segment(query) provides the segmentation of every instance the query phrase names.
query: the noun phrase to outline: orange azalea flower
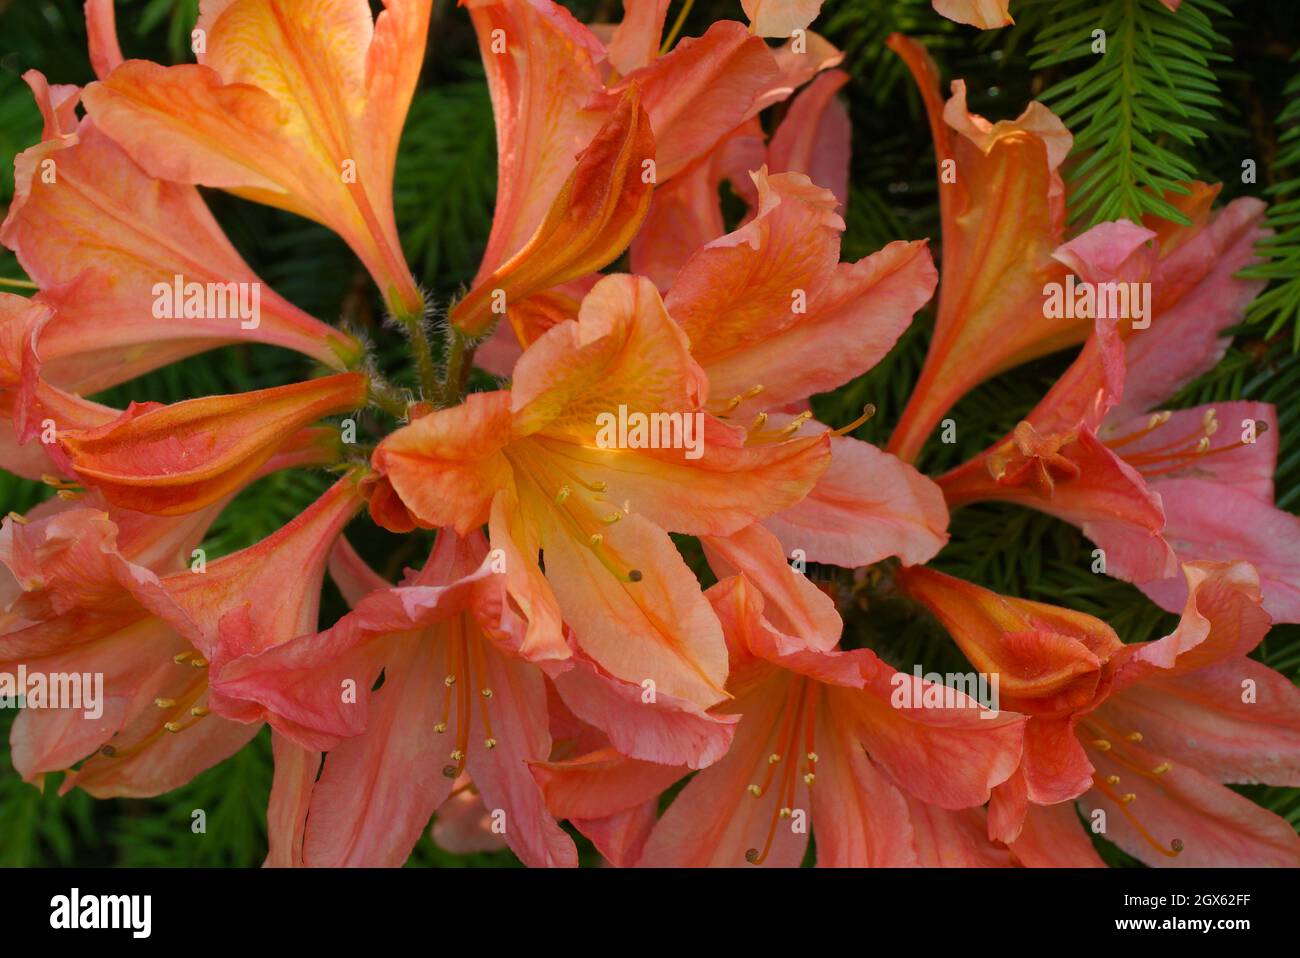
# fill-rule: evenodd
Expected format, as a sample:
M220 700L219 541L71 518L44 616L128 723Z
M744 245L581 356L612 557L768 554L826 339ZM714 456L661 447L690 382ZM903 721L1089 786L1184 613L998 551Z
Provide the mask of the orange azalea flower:
M367 377L357 373L345 373L302 383L234 395L203 397L166 406L157 403L133 404L117 419L91 430L70 430L57 437L79 479L98 489L114 505L159 515L176 515L204 507L240 487L301 428L328 415L360 408L367 402Z
M0 533L0 556L23 590L0 634L0 661L9 672L21 664L30 672L103 672L103 714L93 717L63 709L24 709L14 726L15 764L29 781L90 756L61 786L61 792L78 785L98 797L155 795L178 786L240 748L256 734L258 728L209 715L207 670L221 627L242 626L256 634L259 648L314 629L321 582L331 542L363 502L356 478L349 475L285 528L248 549L211 562L204 571L173 571L225 503L181 519L162 519L114 509L74 508L40 513L24 524L9 519ZM291 464L311 461L297 456Z
M727 756L693 777L656 824L653 799L685 769L621 759L611 750L597 750L572 760L537 767L553 811L575 820L615 862L645 866L797 866L805 855L810 823L816 828L818 864L825 867L941 864L941 835L967 835L950 849L945 864L973 864L987 852L984 863L998 854L958 811L980 805L1016 768L1025 718L1009 714L992 718L963 696L954 709L899 705L899 689L906 685L920 704L927 683L894 671L868 650L834 651L841 624L830 600L807 580L787 573L771 593L744 574L725 577L707 593L724 626L731 654L729 689L735 697L716 711L741 717ZM772 536L751 526L759 547L780 554Z
M219 188L323 222L346 240L373 276L392 313L406 319L421 317L424 301L402 256L392 208L392 181L398 141L424 56L431 0L388 0L376 21L366 0L347 0L322 6L313 0L220 0L204 4L196 29L198 64L167 67L141 60L120 61L120 54L101 48L95 54L103 78L87 87L82 97L94 122L152 177ZM111 2L91 3L91 38L113 36Z
M645 177L646 162L652 162L654 143L638 92L634 86L583 152L537 230L524 246L479 283L453 310L453 320L467 335L481 335L496 318L492 309L492 297L503 297L502 304L525 299L530 294L593 273L621 254L641 224L650 200L652 182Z
M939 191L943 236L943 268L935 330L921 375L887 448L906 461L913 461L930 431L956 400L980 382L1008 368L1084 340L1089 332L1087 321L1066 317L1051 320L1044 315L1044 285L1064 279L1065 267L1051 256L1064 239L1064 189L1058 169L1070 149L1072 138L1056 116L1040 104L1033 102L1017 120L992 123L967 111L964 81L953 81L953 96L945 105L940 97L938 69L920 45L896 34L888 43L906 62L918 83L930 120L939 170Z
M356 340L303 313L276 294L240 259L194 188L151 178L87 118L78 122L70 115L80 94L76 87L58 87L59 102L40 73L26 74L46 121L42 142L19 155L16 161L17 194L0 229L0 241L15 251L23 268L42 288L34 300L54 307L54 317L42 328L37 346L41 377L68 391L91 394L200 351L239 341L263 342L294 349L338 370L357 363L362 351ZM56 164L57 176L46 182L47 164ZM198 304L187 312L186 301Z
M1104 550L1108 572L1137 583L1164 608L1174 612L1183 606L1187 594L1176 569L1179 562L1244 559L1256 566L1263 584L1265 609L1278 621L1300 621L1300 521L1272 504L1278 439L1276 410L1266 403L1232 402L1177 411L1149 411L1220 360L1228 341L1220 333L1237 323L1261 284L1237 279L1235 274L1251 262L1261 233L1262 203L1241 199L1210 216L1209 206L1217 190L1195 183L1183 204L1194 225L1151 230L1125 223L1103 224L1061 248L1056 255L1089 284L1150 281L1153 305L1149 328L1135 329L1099 318L1092 337L1069 370L1010 436L938 480L951 507L989 498L1020 503L1075 523Z
M298 744L280 743L271 816L279 805L302 809L289 830L275 835L269 864L327 866L397 866L406 861L430 816L472 786L487 808L504 817L506 842L526 864L537 866L577 865L575 846L546 811L540 792L529 776L526 761L549 755L544 672L506 650L514 611L490 590L501 588L481 532L463 540L448 530L441 533L424 569L395 587L379 577L343 542L336 551L330 570L354 609L332 628L232 662L214 680L223 700L257 701L259 712ZM360 690L356 701L340 701L340 680L352 679ZM329 747L321 770L320 747ZM383 686L371 691L382 670Z
M840 62L841 54L813 33L796 49L792 43L774 52L735 21L716 22L703 37L684 40L665 56L654 56L665 10L650 3L638 5L606 46L562 7L550 0L463 0L474 22L492 94L498 134L498 191L492 231L471 292L452 310L452 321L470 337L485 334L494 320L492 298L497 297L496 313L513 308L526 296L601 268L619 255L640 226L653 185L670 182L738 126L790 94L819 71ZM532 264L520 254L531 249ZM643 109L648 126L637 119Z
M520 358L510 391L471 394L464 405L427 414L383 440L372 461L413 519L426 527L454 526L461 535L488 521L493 546L506 551L511 594L531 619L525 654L541 658L567 658L559 626L560 610L586 653L616 678L638 683L650 678L667 695L707 707L724 696L725 652L715 618L665 531L725 535L801 499L827 465L827 438L790 439L787 432L757 446L704 412L705 378L651 283L627 275L599 281L583 302L578 318L557 324L536 340ZM602 417L676 416L681 440L698 450L622 447ZM535 564L539 549L545 552L545 580Z
M1268 632L1270 618L1260 607L1259 577L1247 563L1194 563L1183 566L1190 595L1176 631L1157 641L1125 645L1100 620L1067 610L1002 596L927 569L906 569L898 577L903 591L932 609L977 668L999 674L1002 706L1029 714L1021 771L996 791L990 807L990 835L1008 842L1018 841L1022 823L1033 822L1034 833L1023 851L1029 864L1044 856L1044 835L1063 834L1073 864L1089 857L1065 825L1074 817L1035 807L1079 797L1084 810L1105 809L1107 837L1147 863L1228 866L1300 863L1300 840L1285 821L1216 783L1266 782L1291 785L1300 783L1300 694L1286 678L1245 657ZM1257 698L1243 699L1246 679Z
M430 815L437 811L439 823L475 790L474 808L505 818L505 842L529 865L576 865L575 848L547 812L527 765L549 759L546 674L551 673L557 693L593 722L608 729L628 753L697 766L717 759L730 742L730 725L675 701L647 708L641 686L623 687L580 658L541 667L518 657L528 629L505 596L506 582L479 531L464 539L445 528L423 570L394 587L372 572L345 542L338 546L330 569L354 609L331 629L231 661L214 675L214 695L250 720L263 717L302 746L281 742L272 809L301 809L272 834L272 865L399 865L405 861ZM351 678L363 691L357 701L340 701L339 682ZM322 747L328 748L323 772L317 777ZM369 692L381 670L385 679L377 691Z

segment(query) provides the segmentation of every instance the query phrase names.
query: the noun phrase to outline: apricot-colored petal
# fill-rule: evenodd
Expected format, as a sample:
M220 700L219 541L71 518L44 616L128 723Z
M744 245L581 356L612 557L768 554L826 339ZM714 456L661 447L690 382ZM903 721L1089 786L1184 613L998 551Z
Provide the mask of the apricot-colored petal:
M386 437L372 455L373 466L386 477L406 508L426 527L453 526L463 535L486 521L494 493L510 484L510 467L501 451L510 438L510 392L471 393L463 404L424 415Z
M843 624L832 600L805 576L795 571L786 560L781 544L772 533L756 523L726 537L709 537L702 540L710 565L720 580L739 573L760 592L763 598L759 611L778 630L787 636L804 642L811 648L827 652L839 643Z
M1097 808L1106 811L1105 837L1139 860L1156 867L1297 867L1300 863L1300 837L1287 821L1186 766L1175 764L1171 770L1159 776L1136 776L1108 755L1093 752L1099 776L1119 775L1135 798L1122 807L1096 789L1080 800L1086 816ZM1153 839L1149 842L1123 812L1129 811ZM1167 853L1175 839L1181 843L1182 851L1175 857ZM1153 841L1167 850L1163 853L1153 848Z
M526 865L533 867L577 867L578 855L572 840L557 824L547 808L543 793L529 770L530 763L550 758L551 738L545 719L547 708L543 673L533 665L485 646L483 682L493 690L490 711L493 728L485 729L479 709L474 710L466 768L490 813L503 817L505 841ZM496 740L495 747L481 747L489 735Z
M1163 402L1182 386L1215 365L1224 354L1230 341L1222 336L1225 330L1240 322L1246 307L1262 288L1264 281L1239 279L1234 275L1256 259L1255 244L1265 235L1263 223L1265 204L1254 198L1240 198L1218 211L1208 225L1161 261L1151 276L1154 315L1149 329L1138 330L1128 339L1126 360L1131 376L1121 405L1113 414L1116 418L1139 414Z
M207 397L150 409L134 405L117 420L92 430L64 432L59 439L80 479L98 488L114 505L160 515L175 515L201 508L240 488L299 429L325 416L359 408L366 402L367 380L362 374L347 373L297 384L234 395Z
M914 459L932 428L957 398L983 380L1006 369L1087 338L1088 322L1069 318L1047 319L1043 309L1045 284L1063 278L1064 266L1051 258L1063 235L1063 190L1057 168L1069 146L1069 133L1044 107L1034 105L1016 120L992 124L965 111L964 84L954 83L954 95L940 117L936 70L920 45L896 35L889 42L913 72L928 108L940 166L940 196L943 224L943 273L935 332L921 377L887 449L910 461ZM1034 315L1033 324L1013 318Z
M907 796L918 863L921 867L970 868L1011 867L1012 863L1008 852L986 839L986 825L983 810L977 808L952 811Z
M84 100L95 121L153 177L224 188L323 222L348 241L375 278L389 307L405 315L418 315L422 300L402 259L391 204L392 171L398 135L421 64L430 0L389 0L377 26L372 22L369 4L355 0L333 0L324 6L308 0L238 0L205 7L199 24L206 41L200 65L163 66L130 59L86 89Z
M1166 515L1165 536L1183 563L1200 559L1224 562L1245 559L1257 568L1264 596L1263 609L1278 622L1300 622L1300 519L1245 490L1198 478L1160 480L1153 485L1162 499ZM1187 595L1186 584L1179 576L1139 583L1139 587L1157 604L1169 611L1179 611Z
M933 9L941 15L958 23L971 25L983 30L999 28L1014 23L1009 13L1010 0L932 0Z
M1240 784L1265 784L1295 786L1300 780L1300 691L1287 677L1243 655L1173 677L1155 676L1135 688L1121 691L1106 702L1106 714L1120 717L1119 727L1140 730L1145 747L1176 762L1185 763L1220 782Z
M819 291L808 290L807 310L783 328L719 357L701 359L708 375L713 403L719 406L761 384L763 391L735 406L734 415L743 416L764 408L771 409L834 389L867 371L881 361L910 323L914 314L931 298L937 277L926 244L898 241L854 263L839 263ZM701 352L709 352L710 340L706 338Z
M713 715L686 701L680 701L658 691L648 700L646 687L612 677L590 662L578 656L574 661L574 667L553 677L557 692L576 717L603 731L621 754L629 758L665 765L695 769L707 767L725 754L734 734L735 716ZM583 818L600 817L600 813L587 809L573 814ZM568 813L556 817L575 817Z
M324 766L312 792L303 855L305 864L316 867L398 867L406 861L432 815L450 792L454 782L443 774L447 750L431 729L438 720L443 688L433 643L418 635L395 644L384 660L384 684L370 696L368 723L362 735L347 739L326 754Z
M751 36L740 23L725 20L713 23L703 36L683 39L666 55L627 76L613 89L617 92L634 84L641 90L643 104L654 132L656 181L665 184L706 153L747 118L758 113L757 100L779 80L779 70L773 55L760 38Z
M750 200L749 194L754 188L748 173L763 167L765 151L763 131L757 120L751 120L730 133L705 156L691 164L686 170L655 190L647 216L630 249L631 272L649 277L660 291L666 293L683 264L700 248L724 235L726 228L719 195L721 184L727 180L732 191Z
M615 29L607 47L609 62L619 74L626 75L653 62L658 57L665 19L671 0L623 0L624 18Z
M829 437L811 435L768 444L740 445L732 434L709 417L705 417L702 437L696 432L699 458L691 458L692 450L679 448L643 449L605 449L546 441L546 448L552 450L567 466L606 484L605 498L614 508L637 513L668 531L699 535L728 535L758 519L769 516L800 502L811 490L830 462Z
M1016 860L1025 867L1037 868L1044 867L1106 867L1095 850L1078 816L1074 801L1049 806L1031 805L1028 810L1021 833L1011 847L1011 851Z
M1216 663L1246 655L1261 642L1272 624L1272 619L1263 608L1259 573L1246 561L1219 562L1198 561L1182 564L1187 595L1178 626L1169 635L1157 640L1126 646L1124 661L1115 678L1116 691L1152 675L1162 677L1181 676Z
M591 442L599 431L601 414L616 415L621 405L630 413L689 412L698 409L703 398L703 374L691 357L685 336L669 317L657 291L647 279L615 274L599 281L583 301L578 320L555 325L530 346L517 363L511 393L516 435L527 435L543 430L546 435Z
M867 566L894 554L908 565L922 563L933 557L947 541L948 512L940 488L907 464L865 442L846 437L831 438L831 464L805 499L762 521L779 538L788 555L798 548L808 561L833 564L848 568Z
M268 854L263 867L303 867L302 849L313 790L321 762L321 753L303 748L277 734L272 732L272 748L274 763L273 777L267 812Z
M850 76L842 70L831 70L819 76L794 99L772 138L768 152L768 166L775 173L793 171L807 174L813 183L830 191L838 200L837 212L843 213L848 201L848 191L851 125L846 107L836 95L849 81Z
M85 393L96 392L160 366L223 343L242 341L266 342L294 349L339 369L360 357L360 344L285 302L253 273L231 245L194 188L151 178L88 119L71 135L47 140L17 158L18 196L0 230L0 241L15 251L26 272L43 287L38 297L58 311L41 333L39 348L43 375L57 386ZM45 162L57 163L58 176L50 183L42 173Z
M1104 552L1107 572L1128 581L1143 582L1171 575L1177 567L1174 553L1162 535L1167 520L1159 493L1142 479L1141 475L1084 427L1061 444L1057 461L1068 471L1053 481L1046 496L1030 482L993 475L988 453L939 478L950 508L982 499L1012 502L1052 515L1078 526ZM1051 471L1059 467L1055 462L1029 459L1021 463L1029 470Z
M785 677L776 673L730 705L743 715L731 748L725 758L694 776L671 803L652 831L638 864L643 867L747 867L747 853L760 851L773 824L771 847L761 865L772 867L796 867L803 860L808 836L791 829L792 818L777 818L778 807L787 802L780 789L770 788L757 798L750 793L749 786L761 780L769 755L786 744L775 742L782 707L787 701ZM809 789L797 778L794 796L788 807L810 811Z
M817 867L911 867L919 864L913 841L913 830L908 801L903 793L875 764L867 753L847 739L834 721L824 721L818 727L818 759L815 786L811 791L812 809L817 839Z
M561 5L544 0L508 3L497 0L469 0L466 4L475 27L491 93L497 138L498 182L492 229L474 285L478 285L521 250L542 223L573 172L575 156L586 149L611 112L596 65L605 52L598 40Z
M494 319L495 299L507 306L537 292L579 278L605 267L625 250L642 223L650 203L655 177L649 174L655 154L655 141L637 86L631 87L582 153L539 225L524 246L479 281L451 311L451 321L470 336L486 333Z
M1005 596L926 567L903 569L898 579L901 591L924 604L939 619L978 672L1000 675L999 692L1003 707L1025 711L1056 712L1064 708L1076 709L1091 705L1098 688L1099 671L1110 656L1123 647L1113 630L1099 619L1061 607Z
M671 316L687 332L695 357L703 364L759 342L798 321L802 311L827 282L837 263L843 222L834 211L837 201L831 193L812 184L802 173L767 174L765 169L753 174L760 196L757 216L739 229L708 244L690 258L677 275L664 302Z
M560 530L545 530L542 543L547 577L566 620L573 628L580 648L609 674L639 687L648 678L661 693L706 708L726 697L722 689L727 670L726 648L716 619L693 574L685 564L666 533L638 515L631 515L607 528L600 553ZM621 563L641 573L637 581L624 581L613 574L606 563Z
M1110 441L1120 456L1148 477L1158 491L1167 480L1194 479L1232 488L1266 502L1272 501L1280 433L1276 408L1272 404L1246 401L1231 401L1161 413L1159 425L1152 429L1153 416L1145 414L1126 419L1108 418L1098 436L1105 442ZM1209 440L1204 453L1198 448L1203 439ZM1169 505L1165 512L1169 524Z
M770 38L789 38L797 31L807 28L820 11L823 0L742 0L742 7L750 23L750 29L755 35Z

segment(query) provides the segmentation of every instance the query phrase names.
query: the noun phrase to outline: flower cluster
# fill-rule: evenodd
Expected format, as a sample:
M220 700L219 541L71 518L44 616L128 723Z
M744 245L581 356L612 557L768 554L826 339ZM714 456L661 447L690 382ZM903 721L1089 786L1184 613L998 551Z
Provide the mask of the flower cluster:
M997 124L969 112L960 79L944 99L935 65L913 40L890 38L919 86L934 137L942 216L942 278L926 242L894 242L857 261L841 260L850 148L841 53L811 29L818 2L745 0L747 22L717 21L700 37L664 36L668 0L626 0L622 23L585 25L552 0L461 0L478 36L498 133L496 216L479 269L431 338L425 296L406 265L393 215L394 158L425 53L432 0L387 0L375 19L366 0L205 0L193 38L197 64L166 66L121 55L111 0L85 3L95 81L83 89L25 75L45 122L41 140L16 159L17 193L0 233L38 289L29 299L0 292L0 445L5 469L55 486L58 495L0 528L0 672L103 674L101 714L26 707L13 725L13 763L29 782L53 772L95 796L152 796L180 786L271 727L276 772L267 815L271 865L401 865L428 824L447 848L507 846L529 866L576 865L575 828L615 866L798 866L814 832L819 866L1100 865L1090 831L1151 864L1300 865L1297 833L1224 783L1300 784L1300 690L1248 656L1275 621L1300 622L1300 521L1273 505L1276 410L1250 401L1166 413L1157 407L1216 362L1259 284L1235 276L1254 261L1264 204L1245 198L1215 209L1216 188L1196 182L1170 198L1192 224L1114 221L1071 235L1061 174L1072 136L1044 105ZM948 541L949 510L984 499L1015 502L1077 524L1108 565L1181 621L1161 640L1126 645L1106 623L1077 611L1001 595L926 567ZM388 383L363 340L291 306L253 273L217 225L198 186L281 208L328 226L353 249L408 344L419 393ZM1076 361L1013 432L970 461L932 480L911 464L955 401L992 375L1069 347ZM185 357L242 341L293 349L324 367L316 378L253 392L114 408L83 398ZM809 565L841 568L941 623L980 678L961 689L843 641L862 604L807 575ZM871 370L937 294L936 326L921 377L886 450L851 437L861 422L817 423L808 401ZM330 469L337 481L305 511L261 543L212 561L192 560L217 516L253 481L284 469ZM428 559L394 583L372 570L343 534L352 521L434 538ZM1004 23L1007 3L934 0L941 13L984 27ZM351 609L324 631L317 619L327 573ZM368 406L383 432L359 443L355 414ZM704 558L688 563L680 536L699 542ZM744 211L723 210L724 183Z

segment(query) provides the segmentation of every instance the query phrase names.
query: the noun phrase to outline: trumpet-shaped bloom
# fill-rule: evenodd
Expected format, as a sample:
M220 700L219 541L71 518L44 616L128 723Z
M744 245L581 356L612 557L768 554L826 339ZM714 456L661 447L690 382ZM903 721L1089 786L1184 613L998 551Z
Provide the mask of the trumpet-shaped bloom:
M1018 502L1076 523L1105 551L1108 571L1137 583L1166 610L1181 609L1186 595L1177 562L1250 560L1262 578L1265 607L1277 620L1295 621L1300 614L1300 534L1278 534L1277 529L1300 531L1300 521L1274 506L1272 480L1277 454L1276 410L1264 403L1234 402L1170 412L1149 410L1216 363L1228 345L1221 332L1237 322L1260 285L1233 276L1252 260L1263 210L1259 203L1242 199L1194 225L1160 234L1128 223L1104 224L1057 252L1087 282L1150 281L1153 313L1149 329L1124 329L1108 319L1097 319L1095 332L1071 368L1008 438L938 480L951 507L986 498ZM1194 192L1206 206L1216 191L1198 186Z
M681 175L738 127L841 58L839 52L814 34L775 51L734 21L716 22L702 37L685 39L663 56L655 56L665 11L654 3L636 4L607 45L552 0L465 0L476 28L492 95L498 138L498 191L491 235L471 291L453 310L452 321L472 336L486 332L494 319L490 307L495 290L505 291L505 307L514 310L526 296L602 268L621 253L641 225L652 188ZM524 265L532 282L506 286L504 280ZM635 132L642 145L629 154L620 146ZM642 111L648 124L621 119L620 113ZM557 237L550 236L557 222L568 222L569 230Z
M482 533L463 539L444 529L424 569L396 587L381 579L343 542L331 563L332 574L354 607L336 626L230 663L214 681L223 697L253 701L287 737L277 758L275 805L302 806L307 814L294 817L293 839L280 836L273 848L298 849L271 864L398 866L405 862L431 815L468 787L477 792L484 806L504 824L504 839L525 863L536 866L577 865L574 845L548 814L526 762L550 755L544 672L515 655L509 646L514 614L500 595L502 576L494 573ZM351 680L356 696L340 696L340 681ZM330 746L321 769L320 746ZM382 671L382 685L371 691Z
M1079 795L1084 810L1105 809L1106 836L1147 863L1210 866L1293 864L1300 860L1300 841L1287 823L1217 783L1300 782L1300 694L1286 678L1245 657L1267 633L1271 618L1262 610L1258 576L1248 564L1192 563L1183 567L1190 595L1176 631L1157 641L1125 645L1100 621L1059 608L1003 597L928 569L903 570L900 581L905 591L933 610L978 669L999 673L1002 705L1029 715L1022 768L996 794L990 808L990 834L1010 843L1018 840L1022 823L1033 821L1035 848L1059 830L1067 839L1059 845L1073 862L1088 854L1067 838L1074 816L1048 814L1027 804L1053 804Z
M991 719L969 700L950 708L903 707L898 696L903 685L922 703L925 683L891 669L868 650L828 651L839 633L810 637L807 621L780 598L771 601L743 575L726 578L708 592L726 630L732 650L731 700L719 709L742 715L728 756L693 777L652 829L638 862L641 866L742 866L747 863L791 867L803 860L811 824L816 829L819 865L828 866L903 865L919 863L914 816L929 804L938 811L976 807L1014 770L1019 758L1024 718L1007 714Z
M647 280L617 275L600 281L584 299L578 318L557 324L535 341L518 361L511 390L469 395L465 405L425 415L383 440L372 461L415 522L431 527L454 526L462 535L488 521L493 546L506 551L511 594L531 618L526 654L546 658L567 658L558 624L561 615L574 628L583 651L614 677L639 684L648 679L667 695L706 707L721 699L727 661L717 621L665 531L727 535L802 498L828 464L829 445L826 437L790 438L787 433L755 445L704 411L706 383L682 333ZM639 440L619 431L643 416ZM545 579L537 567L537 552L544 554Z
M46 118L42 142L19 155L16 161L17 192L0 232L0 241L16 252L21 266L42 287L35 299L54 308L53 318L43 326L36 349L42 377L65 390L87 394L124 382L150 370L216 346L241 341L265 342L294 349L340 370L360 358L361 346L352 338L294 308L261 281L237 254L193 187L151 178L88 118L71 119L79 92L74 86L51 89L38 72L25 75Z
M887 448L908 462L914 460L930 431L957 399L980 382L1008 368L1084 340L1089 332L1088 322L1068 315L1050 319L1043 309L1045 284L1064 280L1065 267L1051 255L1064 239L1064 189L1058 169L1071 148L1072 138L1056 116L1040 104L1033 102L1017 120L992 123L967 111L965 84L954 80L951 100L941 101L937 67L919 44L895 34L888 45L904 59L917 81L928 114L936 152L943 237L943 268L935 330L920 377Z
M403 259L392 209L392 183L398 140L423 61L431 0L389 0L376 20L366 0L340 0L323 5L311 0L218 0L204 5L195 31L197 63L171 67L99 53L111 72L85 89L83 99L93 120L151 176L176 182L218 187L322 222L346 240L373 276L391 310L403 317L419 317L423 299ZM108 35L111 4L101 3L91 37Z
M274 453L304 427L328 415L359 408L365 404L368 386L365 375L345 373L302 383L234 395L205 397L165 406L156 403L134 404L118 418L93 430L65 432L58 438L80 480L99 489L110 502L125 508L162 515L175 515L206 506L242 486Z
M12 732L16 767L29 779L87 760L63 780L62 791L79 786L97 796L149 796L174 788L246 744L259 728L211 715L207 673L222 626L239 625L256 634L259 645L283 641L314 628L320 588L330 544L363 501L356 479L349 475L285 528L250 548L197 568L175 571L221 507L178 519L158 518L113 509L75 508L39 515L24 524L8 519L0 536L0 556L24 591L0 640L0 660L9 671L21 664L30 672L102 672L104 696L99 716L65 708L23 710Z

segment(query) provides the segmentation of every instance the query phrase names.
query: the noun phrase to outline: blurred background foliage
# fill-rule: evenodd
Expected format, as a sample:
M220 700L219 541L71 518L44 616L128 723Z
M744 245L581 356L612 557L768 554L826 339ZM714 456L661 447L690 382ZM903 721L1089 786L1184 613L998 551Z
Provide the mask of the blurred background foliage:
M937 17L927 0L827 0L814 27L845 51L854 144L843 258L858 259L892 240L929 237L942 269L932 149L920 102L900 61L883 44L897 30L926 42L946 77L967 79L971 108L993 120L1016 116L1032 98L1042 99L1063 116L1076 139L1067 170L1074 230L1114 217L1170 213L1157 194L1183 178L1223 183L1222 199L1260 195L1271 202L1270 261L1252 271L1269 282L1220 366L1182 392L1175 406L1245 397L1278 404L1282 443L1277 480L1279 505L1300 508L1300 131L1300 5L1287 0L1185 0L1174 17L1156 0L1014 0L1015 26L983 34ZM266 855L264 811L271 778L269 738L264 730L251 746L173 793L151 800L95 801L77 790L60 798L55 775L39 790L20 781L0 743L0 866L68 864L251 866ZM423 77L406 126L398 162L395 203L404 249L417 277L443 309L472 275L489 230L495 185L495 142L491 111L469 19L448 0L437 0ZM1090 572L1092 546L1072 528L1038 513L989 503L954 515L951 542L934 565L1003 592L1063 604L1104 618L1129 642L1159 637L1174 621L1131 586ZM287 298L321 319L347 321L366 333L382 366L400 380L406 365L403 339L385 327L373 287L347 247L326 229L281 212L205 190L215 214L253 268ZM84 84L92 79L79 0L0 0L0 211L13 195L12 157L37 140L41 123L20 74L38 68L56 82ZM116 404L145 399L165 402L283 384L310 371L302 358L268 348L241 345L193 358L95 397ZM959 424L957 444L927 446L919 465L933 475L979 451L1014 425L1070 362L1061 354L999 376L965 397L951 414ZM849 422L867 401L879 411L855 436L883 444L919 373L933 315L928 307L883 364L835 393L813 401L821 420ZM885 595L848 621L846 644L869 644L898 667L960 668L960 655L932 621ZM328 481L324 474L296 472L272 476L245 490L212 530L209 556L235 551L269 534L312 501ZM199 0L117 0L120 37L126 56L184 62ZM362 519L347 531L354 544L389 578L422 561L430 543L418 536L392 537ZM448 867L517 865L509 852L451 856L425 835L409 864ZM1300 681L1300 627L1276 627L1256 655ZM50 493L45 487L0 473L0 512L23 511ZM688 15L685 35L698 35L715 18L742 18L739 0L697 0ZM1300 790L1256 787L1242 790L1300 827ZM585 22L617 20L620 0L571 0L566 4ZM322 625L343 613L341 599L327 583ZM23 277L12 255L0 249L0 277ZM1096 28L1107 31L1108 53L1099 58L1089 50ZM1115 865L1134 862L1101 841L1101 853ZM195 808L207 813L206 833L190 830ZM13 712L0 709L0 736L6 744ZM1257 183L1241 182L1246 159L1257 165ZM682 539L683 551L698 564L698 546Z

